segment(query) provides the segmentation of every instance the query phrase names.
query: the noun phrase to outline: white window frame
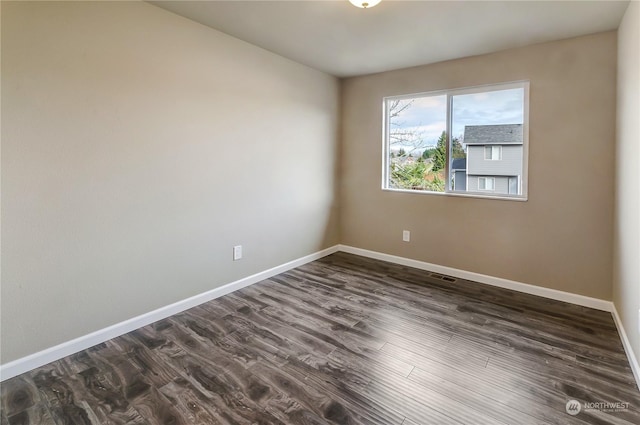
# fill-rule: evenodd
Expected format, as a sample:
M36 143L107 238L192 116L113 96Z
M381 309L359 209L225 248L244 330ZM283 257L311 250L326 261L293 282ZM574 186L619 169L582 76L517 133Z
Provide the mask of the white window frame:
M478 177L478 190L485 191L495 191L495 177ZM487 188L487 182L491 182L491 188ZM485 183L481 186L481 181ZM480 187L483 186L485 187Z
M487 160L493 161L502 160L502 146L500 145L485 145L484 148L484 159ZM491 152L490 153L489 157L487 157L487 152Z
M382 137L383 142L382 157L382 190L387 191L429 195L498 199L520 201L528 201L528 168L529 146L529 81L524 80L504 83L434 91L401 95L387 96L382 99L383 132ZM390 158L389 153L389 121L387 115L389 102L394 100L447 95L446 126L447 152L451 152L451 140L452 116L451 112L453 96L511 89L523 88L523 154L522 175L519 181L522 193L518 195L508 194L498 194L486 191L469 191L468 183L466 192L453 191L450 179L446 179L444 192L439 192L423 190L399 189L389 187ZM445 175L450 177L450 157L445 165ZM502 151L499 156L502 158Z

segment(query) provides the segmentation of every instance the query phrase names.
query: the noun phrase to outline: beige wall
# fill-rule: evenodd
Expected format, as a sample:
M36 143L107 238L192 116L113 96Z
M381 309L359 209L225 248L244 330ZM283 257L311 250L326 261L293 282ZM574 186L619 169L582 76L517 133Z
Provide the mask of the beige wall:
M337 149L339 85L338 80L142 2L2 3L2 364L338 243L334 194ZM245 259L232 263L232 245L243 244Z
M638 354L638 184L638 141L638 100L627 94L638 88L638 3L632 3L620 32L619 171L614 177L616 33L611 32L476 57L344 80L342 87L341 181L336 179L339 96L338 80L144 3L2 3L2 201L1 364L338 243L345 244L594 297L611 300L611 276L614 271L614 299ZM529 201L519 202L394 193L381 191L381 102L382 96L517 80L531 80ZM616 207L615 269L613 263L614 178L619 189ZM231 246L242 243L246 259L231 262ZM403 228L413 231L411 243L400 242ZM335 194L340 183L340 229Z
M616 84L616 32L610 32L485 55L350 79L343 81L343 129L341 169L341 242L348 245L602 299L611 299L612 250ZM505 201L381 191L382 97L387 96L519 80L530 79L530 115L529 198L527 202ZM403 228L411 231L411 243L404 243L401 238Z
M613 301L620 316L634 352L640 362L640 329L637 323L640 306L640 149L640 2L632 1L627 9L618 33L618 78L617 127L616 195L615 204Z

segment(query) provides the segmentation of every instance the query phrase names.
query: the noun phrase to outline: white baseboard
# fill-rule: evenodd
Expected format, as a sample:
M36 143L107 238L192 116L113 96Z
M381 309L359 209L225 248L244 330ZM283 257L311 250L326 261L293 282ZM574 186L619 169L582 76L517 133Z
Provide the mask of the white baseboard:
M615 306L615 304L611 303L611 312L619 334L631 368L637 384L638 389L640 389L640 366L636 356L628 338L620 317Z
M244 278L180 301L91 333L10 362L0 365L0 382L93 346L188 309L256 283L331 254L338 251L338 247L334 246Z
M244 278L130 319L5 364L0 365L0 382L93 346L188 309L256 283L334 253L340 251L460 278L499 287L611 312L619 332L636 380L640 389L640 368L617 312L612 302L537 286L443 266L344 245L337 245Z
M611 311L611 302L599 299L538 286L477 273L406 258L363 249L344 245L339 245L337 250L349 253L429 271L499 287L525 293L570 303L579 305L604 311Z
M613 302L547 288L505 279L457 269L406 258L344 245L338 245L338 250L344 252L398 264L481 283L561 301L609 312L611 313L619 333L625 352L627 356L638 387L640 390L640 366L628 338L620 318Z

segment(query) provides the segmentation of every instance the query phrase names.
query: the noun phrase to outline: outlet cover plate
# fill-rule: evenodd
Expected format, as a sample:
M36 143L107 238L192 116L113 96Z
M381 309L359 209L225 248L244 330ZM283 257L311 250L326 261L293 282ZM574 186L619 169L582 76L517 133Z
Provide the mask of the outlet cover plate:
M236 261L241 259L242 257L242 246L240 245L233 247L233 260Z

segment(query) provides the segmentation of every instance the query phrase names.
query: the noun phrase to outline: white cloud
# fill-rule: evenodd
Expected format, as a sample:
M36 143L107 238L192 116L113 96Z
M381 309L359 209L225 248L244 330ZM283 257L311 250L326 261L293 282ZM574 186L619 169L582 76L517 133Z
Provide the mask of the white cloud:
M464 126L469 125L512 124L523 123L523 90L519 89L502 90L464 95L453 96L453 125L452 132L454 137L458 137L464 133ZM391 121L391 128L399 129L416 132L420 135L420 146L435 145L436 141L446 127L446 96L441 95L415 98L409 107ZM402 102L409 102L412 100L408 99Z

